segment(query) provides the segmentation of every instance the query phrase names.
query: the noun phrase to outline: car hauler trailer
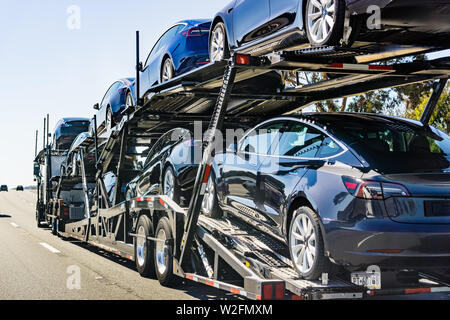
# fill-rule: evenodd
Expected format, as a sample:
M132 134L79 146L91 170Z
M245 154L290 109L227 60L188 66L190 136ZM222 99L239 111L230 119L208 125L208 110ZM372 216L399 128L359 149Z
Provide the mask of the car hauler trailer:
M211 169L211 152L214 132L226 125L249 126L271 117L295 112L317 101L355 95L368 91L426 81L436 80L433 93L422 117L424 124L428 122L450 74L450 59L444 58L430 61L395 64L360 64L355 61L356 54L360 57L366 53L328 47L276 53L257 58L236 53L230 60L213 63L154 87L142 97L138 94L139 105L128 109L121 123L99 136L95 131L94 137L79 148L81 174L77 182L61 175L58 188L70 191L75 183L81 183L84 194L85 211L81 220L64 218L64 201L56 201L57 232L62 236L78 239L136 262L139 273L145 276L152 274L154 267L159 268L158 279L165 286L182 277L252 299L355 299L373 295L450 291L449 285L427 275L417 273L412 282L398 286L394 289L379 288L382 276L376 266L350 275L347 279L323 274L320 281L309 281L299 278L293 268L285 245L230 216L214 219L201 215L200 208ZM156 195L127 199L123 195L123 188L137 173L135 156L139 154L137 147L146 146L173 127L191 124L195 121L210 121L203 145L203 156L198 171L189 207L184 209L165 195ZM341 76L314 84L287 89L261 90L257 87L247 86L246 81L274 71L328 72ZM95 152L96 174L94 180L86 174L84 155L88 152ZM114 169L116 180L113 196L106 191L103 174ZM94 193L88 184L96 183ZM140 65L138 61L137 70L139 79Z

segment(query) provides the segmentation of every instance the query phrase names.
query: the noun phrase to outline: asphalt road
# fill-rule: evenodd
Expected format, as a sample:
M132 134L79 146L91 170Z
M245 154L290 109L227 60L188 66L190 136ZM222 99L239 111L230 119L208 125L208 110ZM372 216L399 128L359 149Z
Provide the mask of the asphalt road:
M35 205L36 195L33 191L11 192L0 192L0 300L15 300L19 299L36 300L84 300L193 300L197 299L232 300L238 297L209 287L190 282L185 283L177 288L170 288L162 287L157 280L140 277L135 268L134 263L103 251L95 247L82 244L78 241L64 240L52 235L48 228L37 229L35 221ZM423 299L450 300L450 293L437 293L426 295L395 296L388 299Z
M190 282L176 289L162 287L157 280L142 278L137 272L133 262L115 256L91 246L84 245L77 241L64 240L52 235L48 228L38 229L35 222L35 193L31 191L17 192L0 192L0 300L14 300L19 299L44 300L81 300L86 299L113 300L154 300L231 299L236 298L220 291Z

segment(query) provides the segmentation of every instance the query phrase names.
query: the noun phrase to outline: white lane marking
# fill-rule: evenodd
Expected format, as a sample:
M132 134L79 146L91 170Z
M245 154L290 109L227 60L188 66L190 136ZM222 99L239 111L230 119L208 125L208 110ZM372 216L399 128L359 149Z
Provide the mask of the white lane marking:
M57 254L55 253L60 253L60 251L54 248L46 243L41 242L40 245L47 249L51 252Z
M12 222L10 223L14 228L18 228L20 226L16 224L17 223Z

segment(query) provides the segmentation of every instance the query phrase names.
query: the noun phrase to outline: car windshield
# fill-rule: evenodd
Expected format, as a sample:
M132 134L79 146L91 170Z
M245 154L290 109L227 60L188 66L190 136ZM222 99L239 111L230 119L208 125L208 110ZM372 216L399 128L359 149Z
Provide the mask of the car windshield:
M366 160L373 169L383 174L400 173L435 172L441 172L450 168L450 137L446 134L438 130L423 128L416 125L400 121L378 120L370 119L362 121L349 121L342 119L344 121L335 121L330 129L334 135L353 149Z

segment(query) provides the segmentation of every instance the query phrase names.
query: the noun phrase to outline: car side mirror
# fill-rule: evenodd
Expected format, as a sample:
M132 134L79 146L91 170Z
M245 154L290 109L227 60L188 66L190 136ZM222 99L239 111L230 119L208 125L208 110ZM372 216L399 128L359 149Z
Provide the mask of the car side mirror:
M138 161L136 165L137 169L137 170L142 171L144 169L143 164L140 160L139 163Z
M99 110L99 105L97 102L95 105L94 103L93 109L98 110Z

